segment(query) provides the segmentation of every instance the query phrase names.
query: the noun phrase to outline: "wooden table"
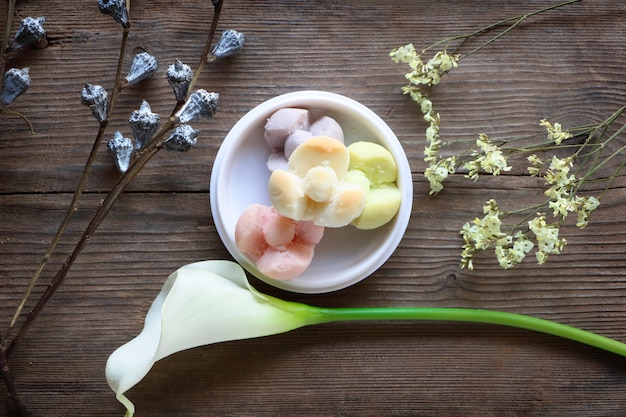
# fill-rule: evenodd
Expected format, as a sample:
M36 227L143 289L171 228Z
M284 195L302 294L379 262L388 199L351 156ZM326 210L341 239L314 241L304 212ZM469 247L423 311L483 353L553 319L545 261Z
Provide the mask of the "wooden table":
M209 203L209 180L214 157L226 133L249 109L278 94L305 89L322 89L355 98L379 114L397 134L409 157L414 179L414 208L406 235L391 259L367 280L344 290L322 295L290 294L253 280L254 286L276 296L322 306L421 306L481 308L514 312L555 320L626 342L626 193L622 174L594 214L590 226L582 231L569 222L561 230L569 242L562 253L539 267L531 258L515 269L502 270L492 255L479 256L474 272L459 268L461 240L458 232L463 223L480 215L483 202L494 197L503 205L523 204L541 199L543 187L520 170L498 178L483 177L475 184L456 174L438 196L430 196L423 172L424 124L415 103L400 93L407 67L391 62L388 52L411 41L419 47L557 2L537 1L269 1L225 0L218 32L230 28L246 33L246 45L241 55L208 65L196 86L220 93L219 112L193 125L202 131L197 148L187 153L159 152L134 181L90 241L65 280L9 360L18 393L33 416L121 416L124 412L105 382L104 367L108 354L140 332L146 311L167 276L183 264L206 259L231 259L215 230ZM626 415L626 358L547 335L489 325L396 322L392 323L342 323L316 326L266 338L218 344L189 350L158 362L149 375L128 393L142 416L385 416ZM9 107L29 117L34 135L18 117L0 115L0 320L3 335L20 297L64 214L99 126L79 98L86 81L112 89L122 27L98 11L96 0L18 2L12 32L21 18L45 16L50 45L42 50L27 49L9 54L9 66L29 67L33 87ZM467 59L432 92L449 139L474 138L479 133L508 138L537 130L541 117L570 126L600 122L624 104L626 96L625 53L626 5L622 0L587 1L534 17L494 44ZM177 58L195 67L201 53L213 13L210 1L133 0L126 72L133 49L143 47L158 57L161 67L156 78L122 91L107 129L106 140L117 130L127 131L127 116L146 98L160 114L169 114L174 98L164 78L165 68ZM79 209L27 305L31 308L118 176L102 144ZM0 401L0 415L10 415L7 396ZM1 2L0 17L6 14L7 2Z

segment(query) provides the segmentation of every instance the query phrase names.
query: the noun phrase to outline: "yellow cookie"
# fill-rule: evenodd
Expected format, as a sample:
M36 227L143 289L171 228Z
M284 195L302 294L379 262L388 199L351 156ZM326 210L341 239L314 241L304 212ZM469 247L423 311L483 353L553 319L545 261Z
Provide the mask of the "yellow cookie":
M397 176L397 166L393 157L387 149L380 145L370 142L357 142L348 146L350 157L349 170L345 177L346 181L360 186L366 193L365 206L360 216L353 220L351 224L360 229L368 230L380 227L392 220L399 209L401 201L401 193L395 183Z

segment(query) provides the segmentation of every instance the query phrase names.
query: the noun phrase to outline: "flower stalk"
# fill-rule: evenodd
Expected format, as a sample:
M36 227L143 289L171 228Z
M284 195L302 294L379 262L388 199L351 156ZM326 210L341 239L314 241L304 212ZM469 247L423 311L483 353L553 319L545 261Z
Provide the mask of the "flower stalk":
M465 43L486 33L490 32L503 26L508 25L504 30L468 52L464 53L459 57L462 59L470 56L503 37L513 30L528 18L550 11L583 1L581 0L569 0L564 2L553 5L527 13L505 19L498 21L479 29L466 34L452 36L438 41L432 44L422 51L425 52L436 48L442 45L449 45L456 41L460 41L458 45L453 49L456 53Z
M143 330L139 335L114 351L107 361L106 370L107 380L116 397L126 408L126 417L131 417L135 411L135 405L124 395L128 390L141 381L157 361L180 351L208 344L274 335L310 325L337 322L364 321L432 321L463 322L500 325L544 333L585 344L622 356L626 356L626 344L588 331L552 321L525 315L506 312L475 309L439 307L415 307L324 308L284 300L261 293L250 285L241 266L231 261L204 261L185 265L170 275L147 313Z
M0 90L2 90L3 82L2 77L6 70L8 54L9 50L9 42L11 34L11 26L12 20L15 14L15 10L16 0L7 0L7 6L5 22L5 31L3 35L2 42L2 48L0 51Z
M415 308L407 307L400 308L386 307L369 307L365 308L320 308L318 312L322 323L350 321L382 321L386 320L462 322L499 325L533 331L567 339L584 344L615 354L626 357L626 344L616 340L571 326L552 321L521 314L489 310L445 307L419 307Z

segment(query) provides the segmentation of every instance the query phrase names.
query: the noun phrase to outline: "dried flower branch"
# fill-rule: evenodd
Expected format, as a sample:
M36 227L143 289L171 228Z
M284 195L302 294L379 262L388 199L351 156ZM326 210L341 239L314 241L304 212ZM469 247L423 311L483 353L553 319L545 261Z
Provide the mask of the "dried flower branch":
M5 19L5 30L2 40L0 52L0 113L18 115L29 127L34 133L33 127L28 118L19 112L6 107L29 88L31 82L28 68L7 70L8 55L10 50L9 43L12 19L15 13L16 0L8 0ZM15 408L16 413L22 416L26 416L26 408L19 397L13 381L13 375L8 364L8 357L6 353L6 349L10 340L6 338L0 333L0 377L5 384L9 399ZM13 41L13 48L27 45L31 40L35 43L42 42L36 46L45 47L47 43L45 32L41 26L45 19L41 18L33 22L29 20L23 21L16 36L17 41ZM29 28L25 26L34 26Z
M63 220L59 226L47 250L32 276L10 323L9 332L13 329L20 314L38 279L61 239L64 232L78 208L80 198L85 187L92 168L96 160L97 152L105 132L109 115L113 108L121 87L121 74L129 31L129 25L124 25L115 82L112 97L109 101L105 88L87 83L81 93L81 101L90 107L94 116L99 122L99 128L89 155L82 172L69 207ZM104 2L99 1L99 6Z
M47 251L36 270L16 310L6 337L0 341L0 360L2 364L2 377L19 414L25 416L25 409L18 398L13 385L8 360L24 335L51 297L62 284L68 272L89 238L96 230L126 187L152 157L161 149L186 151L195 145L199 131L186 124L180 124L202 117L212 117L216 110L218 94L199 90L186 99L189 89L204 67L217 26L221 10L222 0L213 1L215 11L207 41L198 67L189 81L184 95L178 91L176 95L177 100L171 117L159 129L159 116L151 112L148 102L143 103L140 109L132 114L129 121L138 145L133 147L131 141L118 132L108 144L108 151L114 155L116 164L123 173L95 213L73 250L68 256L35 305L18 328L13 329L36 282L52 254L78 206L78 201L86 184L87 178L96 158L97 149L102 140L111 114L118 96L123 87L140 81L154 74L157 60L147 54L139 54L135 59L129 75L123 84L121 72L130 26L128 1L99 0L99 6L104 13L112 15L115 20L122 24L123 31L115 83L110 100L102 87L86 84L81 97L83 103L90 107L99 124L98 132L66 216L59 227ZM14 0L11 0L10 10L14 10ZM167 138L169 131L174 132Z
M440 137L441 118L429 97L429 90L440 83L443 75L457 67L460 61L479 51L508 33L529 17L578 2L572 0L498 22L467 34L443 39L418 52L412 43L392 50L390 55L394 61L408 64L410 71L405 75L409 83L402 90L419 104L424 119L429 125L426 130L425 175L430 185L430 194L437 194L442 190L444 181L451 175L463 170L466 178L476 182L481 174L499 175L512 169L511 160L521 158L528 164L527 171L531 176L544 178L546 183L545 202L535 206L504 212L492 198L483 207L484 217L465 223L460 232L464 241L460 267L472 269L475 255L483 250L493 250L502 268L509 268L522 262L526 255L536 247L535 255L539 264L545 263L549 254L559 254L568 241L559 236L560 227L571 212L577 214L576 226L581 228L587 226L591 213L599 206L601 197L608 189L610 184L623 168L625 163L620 164L612 175L607 178L594 177L608 162L622 154L626 147L622 147L607 155L608 145L626 129L624 124L608 137L603 136L607 130L624 112L624 107L599 124L563 130L561 124L542 119L539 124L548 133L538 132L535 137L539 139L538 144L522 147L516 146L516 142L529 137L495 141L484 134L480 134L473 147L444 156L441 149L452 144ZM465 42L506 25L505 29L470 51L462 53ZM607 186L599 196L579 194L584 184L590 180L607 182ZM546 168L540 155L565 147L574 151L569 157L559 158L555 155L548 157L550 164ZM437 51L427 62L422 59L425 53L444 45L444 50ZM504 220L514 215L523 220L512 224L505 224ZM569 141L577 138L585 138L580 144ZM545 211L552 211L550 219Z
M523 155L529 154L526 158L529 164L527 170L530 176L544 178L546 187L544 193L546 200L540 204L511 211L502 211L494 200L490 200L484 207L485 217L464 225L461 232L464 241L461 266L472 270L474 255L481 251L493 249L500 264L504 269L518 265L537 243L536 258L539 265L546 262L549 254L558 254L568 242L559 235L560 228L570 214L577 214L576 227L583 228L587 226L592 213L600 204L600 200L624 166L623 156L626 146L622 146L610 153L608 144L619 137L626 129L626 124L622 124L618 129L606 138L602 134L607 126L611 126L626 110L626 105L598 125L571 129L579 133L575 137L568 131L563 131L558 123L553 124L544 119L540 123L547 131L547 142L526 148L508 148L503 144L500 148L502 152ZM551 156L549 164L544 162L535 152L547 151L581 135L586 138L580 145L571 145L576 151L569 156L560 158L555 155ZM596 177L597 172L610 161L619 157L622 161L609 177ZM592 181L597 184L605 183L604 190L596 196L580 194L584 185ZM523 220L506 226L502 221L513 216L522 216ZM493 226L497 223L503 228L498 227L499 236L480 225L489 224ZM551 211L550 217L545 213Z
M110 192L94 216L74 250L68 257L48 288L20 328L7 350L8 357L23 334L45 304L54 291L59 287L72 264L82 249L89 235L93 233L124 189L156 152L163 148L163 139L167 133L177 125L180 121L179 117L172 116L155 134L145 148L141 150ZM59 241L64 230L77 208L78 200L84 188L89 169L95 161L95 150L98 146L93 146L92 151L86 165L72 203L66 217L62 223L37 271L36 277L32 279L12 322L12 329L35 282ZM198 93L193 97L211 97L205 100L206 104L202 109L202 114L194 115L197 117L214 115L217 97L216 93L210 93L200 90L204 93ZM208 38L213 38L219 15L217 6ZM106 127L106 119L100 123L96 142L100 142ZM124 25L124 35L121 49L124 51L129 25ZM116 82L116 86L122 86L120 81L121 65L118 65L118 70ZM211 50L209 41L202 55L208 55L207 50ZM113 107L113 98L108 108L109 115ZM200 67L194 75L195 79L199 76ZM120 62L124 56L120 54ZM195 98L192 103L197 104ZM207 106L213 111L207 110Z

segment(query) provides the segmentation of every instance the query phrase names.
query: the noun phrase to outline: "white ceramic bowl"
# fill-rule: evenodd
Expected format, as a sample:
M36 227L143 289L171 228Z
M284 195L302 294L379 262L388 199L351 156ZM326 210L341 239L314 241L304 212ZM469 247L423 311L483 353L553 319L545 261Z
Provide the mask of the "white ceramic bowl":
M318 91L300 91L279 96L262 103L250 111L237 122L225 138L217 154L211 174L210 199L213 218L217 230L224 244L233 257L250 273L268 284L289 291L303 293L322 293L342 289L363 280L377 270L393 253L402 239L410 217L413 197L412 176L406 156L399 141L387 124L368 108L353 100L337 94ZM267 186L270 174L266 166L270 150L263 138L264 126L268 117L277 110L284 107L306 108L310 110L314 118L325 115L333 118L343 127L346 145L356 141L364 140L379 143L389 150L395 158L398 168L397 185L402 193L402 202L398 213L392 221L378 229L363 231L350 226L335 229L327 228L321 241L316 247L313 261L305 272L292 280L282 281L269 278L260 273L250 261L240 253L235 244L235 225L242 212L253 203L271 205Z

